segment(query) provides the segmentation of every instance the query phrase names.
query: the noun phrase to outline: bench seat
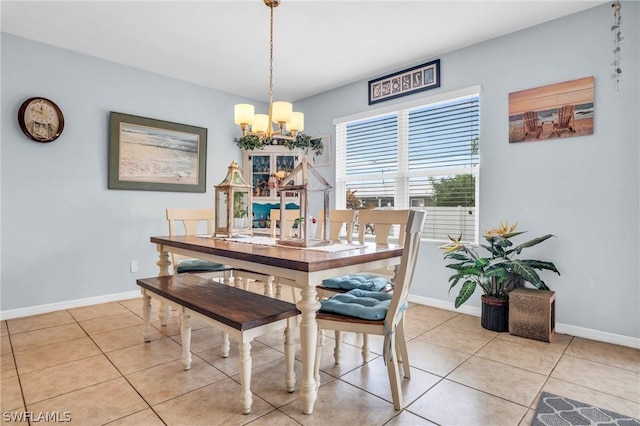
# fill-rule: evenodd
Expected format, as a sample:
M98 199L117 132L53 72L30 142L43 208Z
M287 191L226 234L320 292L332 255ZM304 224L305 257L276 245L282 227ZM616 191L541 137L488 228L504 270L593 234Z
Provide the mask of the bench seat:
M144 333L144 342L150 342L150 314L152 297L178 310L180 312L183 368L187 371L191 366L191 354L190 350L191 332L190 319L194 316L230 335L238 342L240 371L242 412L247 415L251 412L252 394L250 389L251 373L251 341L256 337L281 329L285 329L285 360L286 366L285 383L288 393L295 390L294 358L295 354L295 342L292 329L300 312L293 304L187 274L146 278L136 280L143 295ZM223 343L222 350L223 357L227 357L229 353L228 337Z

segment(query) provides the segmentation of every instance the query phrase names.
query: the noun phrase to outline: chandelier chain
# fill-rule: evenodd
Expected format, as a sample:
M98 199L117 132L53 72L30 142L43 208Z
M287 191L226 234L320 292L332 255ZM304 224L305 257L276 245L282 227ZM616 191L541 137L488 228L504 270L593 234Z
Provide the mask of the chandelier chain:
M274 34L273 30L274 24L274 8L272 4L270 7L270 52L269 75L269 107L272 103L273 87L273 40Z

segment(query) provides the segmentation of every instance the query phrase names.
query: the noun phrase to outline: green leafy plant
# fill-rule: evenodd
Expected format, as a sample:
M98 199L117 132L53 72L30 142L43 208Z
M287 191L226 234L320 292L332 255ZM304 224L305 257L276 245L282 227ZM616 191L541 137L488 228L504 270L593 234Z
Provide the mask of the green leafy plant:
M477 286L481 287L485 295L500 298L508 298L508 293L517 281L525 281L542 290L550 290L535 270L549 270L561 275L552 262L536 260L515 258L525 248L534 246L552 237L552 233L528 241L514 247L511 238L524 233L515 231L518 223L510 227L508 222L498 227L485 232L484 238L489 244L480 246L487 250L491 256L480 257L475 249L461 241L461 237L455 239L449 236L450 242L440 248L444 250L444 258L456 261L445 266L452 269L456 272L449 278L450 285L449 292L460 282L461 287L455 301L456 309L470 298Z
M247 209L247 205L244 201L244 193L238 192L234 192L234 199L233 218L242 218L246 217L248 213Z
M299 132L293 140L285 139L271 139L267 138L260 140L259 136L247 135L240 138L234 138L234 141L241 150L262 150L265 146L274 144L284 146L290 150L297 149L304 149L309 148L316 155L322 155L324 148L321 138L313 138L310 136Z

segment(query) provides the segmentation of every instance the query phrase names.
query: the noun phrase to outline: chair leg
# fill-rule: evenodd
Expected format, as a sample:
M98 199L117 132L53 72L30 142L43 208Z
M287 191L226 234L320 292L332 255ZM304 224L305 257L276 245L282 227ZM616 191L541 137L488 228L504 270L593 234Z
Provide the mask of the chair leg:
M363 342L361 353L362 353L362 358L364 363L368 362L369 357L370 353L369 348L369 339L367 334L363 333L362 335L363 339L362 338Z
M143 333L144 341L148 343L151 341L150 328L150 324L151 302L151 297L145 293L143 297L143 312L144 324Z
M400 385L399 369L396 361L395 346L395 341L392 341L389 345L385 344L384 353L384 357L386 362L394 407L397 410L403 410L403 400L402 391ZM392 334L392 340L395 340Z
M403 368L404 378L410 378L410 367L409 358L404 331L404 317L399 323L396 329L395 346L396 344L396 353L399 359L402 363Z
M221 346L221 356L226 359L229 355L230 351L230 347L229 334L224 332L223 331L222 336L223 340Z
M338 330L335 330L335 339L334 358L334 362L335 364L339 364L340 357L341 351L341 346L343 338L343 332Z
M319 364L321 359L322 353L322 346L321 339L317 339L316 349L316 353L314 367L314 377L316 386L316 390L320 387L320 383ZM318 331L319 334L322 334L323 330L319 328Z
M282 298L282 284L281 284L278 282L276 282L276 289L275 298L281 300Z

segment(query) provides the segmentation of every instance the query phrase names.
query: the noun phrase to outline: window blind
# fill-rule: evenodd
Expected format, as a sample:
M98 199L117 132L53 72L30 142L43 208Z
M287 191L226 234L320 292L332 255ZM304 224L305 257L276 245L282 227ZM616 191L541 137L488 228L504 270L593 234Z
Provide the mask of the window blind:
M479 188L479 94L475 94L449 99L440 99L436 102L417 105L379 115L336 123L336 189L338 209L347 205L346 197L350 196L349 208L359 208L414 208L428 211L423 234L425 240L446 241L449 235L457 237L461 234L464 241L478 243L477 203Z

